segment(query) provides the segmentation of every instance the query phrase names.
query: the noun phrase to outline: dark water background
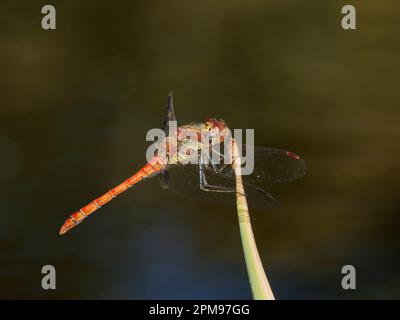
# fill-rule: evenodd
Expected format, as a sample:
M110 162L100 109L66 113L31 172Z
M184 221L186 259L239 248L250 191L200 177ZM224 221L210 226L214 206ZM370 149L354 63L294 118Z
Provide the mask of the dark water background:
M180 123L194 120L201 121L212 116L223 117L233 128L255 128L255 144L292 150L304 157L309 169L306 178L292 183L268 186L268 190L282 203L281 207L267 212L251 211L257 244L277 298L400 298L400 209L399 186L400 154L399 143L400 5L398 1L351 1L357 10L357 31L343 31L340 24L343 1L205 1L51 1L57 10L57 31L43 31L40 26L42 1L2 1L0 5L0 108L1 115L0 142L0 298L251 298L241 245L235 209L180 197L162 189L156 181L147 182L124 194L67 235L60 238L58 230L68 215L132 174L144 164L147 130L161 125L167 92L175 90L175 108ZM57 271L57 290L48 292L41 289L41 266L53 264ZM357 291L341 290L341 266L353 264L357 270Z

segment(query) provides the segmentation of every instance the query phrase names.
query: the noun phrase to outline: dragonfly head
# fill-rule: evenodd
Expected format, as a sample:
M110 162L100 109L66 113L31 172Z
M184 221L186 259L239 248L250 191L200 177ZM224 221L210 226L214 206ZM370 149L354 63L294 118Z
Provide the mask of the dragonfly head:
M222 119L211 118L209 119L203 123L203 129L205 130L209 130L210 136L211 137L215 137L219 135L221 139L221 143L224 138L224 132L226 131L227 127L227 126L226 122Z
M206 121L205 121L203 125L204 129L209 130L218 129L218 131L222 131L223 130L227 127L226 122L222 119L211 118Z

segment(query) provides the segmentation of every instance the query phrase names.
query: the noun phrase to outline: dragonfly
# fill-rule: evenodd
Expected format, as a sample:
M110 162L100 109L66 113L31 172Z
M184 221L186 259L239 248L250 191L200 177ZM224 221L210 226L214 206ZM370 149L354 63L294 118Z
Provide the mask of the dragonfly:
M167 152L167 157L161 153L156 153L140 170L118 185L69 216L60 229L59 234L62 235L69 231L99 209L122 193L141 182L154 177L158 176L161 186L165 189L169 189L179 194L196 198L210 202L235 205L236 196L235 173L232 166L221 161L215 165L201 162L193 163L187 161L194 151L198 151L207 148L207 152L215 151L215 146L223 142L223 138L213 139L213 143L207 144L201 143L200 134L205 131L209 133L211 137L216 134L228 129L225 120L212 118L202 123L193 123L177 127L174 133L177 142L175 147L178 151L174 153L170 152L173 145L169 137L172 130L170 126L171 121L176 121L173 103L173 93L169 92L167 102L167 108L164 120L163 127L167 136L163 142ZM306 166L304 161L296 154L292 152L273 148L254 146L254 169L251 174L242 176L244 192L250 208L269 209L278 206L278 201L266 191L264 185L270 183L276 183L292 181L303 177L306 173ZM186 137L196 135L199 139L194 142ZM246 151L246 145L242 145L241 149ZM223 160L225 156L221 154L219 160Z

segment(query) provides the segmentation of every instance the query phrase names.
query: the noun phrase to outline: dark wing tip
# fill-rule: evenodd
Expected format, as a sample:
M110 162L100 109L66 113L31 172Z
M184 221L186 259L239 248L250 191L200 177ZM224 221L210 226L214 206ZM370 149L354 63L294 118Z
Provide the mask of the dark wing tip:
M173 91L171 91L168 93L167 106L166 111L164 119L163 128L167 135L168 135L169 131L169 121L176 121L173 104Z
M173 108L173 91L169 91L168 95L168 99L167 106L168 109Z

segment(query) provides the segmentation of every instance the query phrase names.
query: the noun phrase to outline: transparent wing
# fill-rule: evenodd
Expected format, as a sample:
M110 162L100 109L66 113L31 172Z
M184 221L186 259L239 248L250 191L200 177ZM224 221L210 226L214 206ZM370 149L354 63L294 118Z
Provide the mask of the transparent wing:
M306 166L304 161L297 155L291 152L283 150L265 147L254 146L254 169L251 175L243 175L243 181L250 183L275 183L292 181L303 177L306 173ZM218 167L222 173L234 179L234 173L230 165L224 167L221 163ZM246 145L242 145L242 153L245 157Z
M213 168L204 168L204 174L209 186L221 186L225 188L225 191L205 191L200 188L199 166L190 164L186 165L178 165L170 165L168 169L169 178L168 189L178 194L195 198L209 202L232 205L236 205L235 178L229 175L215 172ZM261 209L269 209L277 206L278 202L268 193L264 190L254 185L248 183L244 183L245 192L249 206L250 207Z

